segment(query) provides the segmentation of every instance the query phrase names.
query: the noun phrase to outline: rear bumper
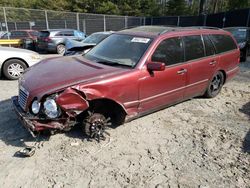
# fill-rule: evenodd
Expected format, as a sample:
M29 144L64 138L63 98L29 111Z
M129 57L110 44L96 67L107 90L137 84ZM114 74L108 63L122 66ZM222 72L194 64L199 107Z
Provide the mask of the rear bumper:
M239 66L236 66L236 67L232 69L227 71L226 73L227 77L226 82L230 80L239 73L240 69Z
M37 46L39 50L47 51L52 52L56 52L56 45L53 43L38 43Z

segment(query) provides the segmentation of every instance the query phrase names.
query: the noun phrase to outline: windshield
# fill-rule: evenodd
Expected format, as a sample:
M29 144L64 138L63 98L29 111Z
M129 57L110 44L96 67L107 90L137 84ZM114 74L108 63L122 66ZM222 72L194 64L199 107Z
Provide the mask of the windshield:
M229 32L232 33L232 34L235 38L237 41L241 41L246 40L247 34L247 29L242 29L244 28L240 29L239 28L237 29L233 28L235 29L225 29Z
M109 36L106 34L93 34L89 36L81 42L86 43L92 43L97 44L107 37Z
M85 58L96 62L103 63L107 64L111 66L118 65L132 67L136 66L136 65L139 61L150 44L152 40L151 38L138 37L129 35L115 34L114 34L104 40L98 45L91 50L86 54L85 53Z

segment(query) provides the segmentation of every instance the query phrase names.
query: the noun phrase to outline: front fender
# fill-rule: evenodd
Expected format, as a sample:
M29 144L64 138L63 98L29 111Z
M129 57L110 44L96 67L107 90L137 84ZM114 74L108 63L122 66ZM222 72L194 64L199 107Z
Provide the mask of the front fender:
M87 100L82 97L78 92L71 88L69 88L63 91L56 99L57 104L65 111L67 112L70 111L82 111L86 110L89 106L89 104Z

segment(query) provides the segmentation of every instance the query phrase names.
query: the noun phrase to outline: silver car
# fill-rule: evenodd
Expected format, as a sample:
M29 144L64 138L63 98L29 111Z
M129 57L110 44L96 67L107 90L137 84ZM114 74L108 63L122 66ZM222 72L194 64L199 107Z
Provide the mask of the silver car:
M37 63L41 60L41 56L37 53L32 51L23 49L8 47L1 47L0 45L0 77L2 73L7 79L13 80L17 79L24 73L25 69Z

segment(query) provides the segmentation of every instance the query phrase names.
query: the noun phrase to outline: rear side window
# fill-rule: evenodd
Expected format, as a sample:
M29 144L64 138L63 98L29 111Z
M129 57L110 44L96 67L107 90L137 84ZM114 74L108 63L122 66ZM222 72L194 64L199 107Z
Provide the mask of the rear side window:
M39 33L39 37L48 37L50 34L50 32L46 31L40 31Z
M215 54L215 50L213 45L211 41L212 40L210 40L208 35L203 35L204 44L205 46L206 56L210 56Z
M217 53L221 53L236 49L237 49L237 47L235 43L231 37L227 35L210 35L210 37L215 46L216 50Z
M202 40L200 35L196 35L192 36L187 36L183 37L183 38L185 45L185 55L186 61L187 61L204 57L204 49Z
M74 36L74 31L60 31L62 32L58 32L55 36Z
M177 37L175 38L173 38L167 39L161 42L157 48L152 56L152 61L158 62L162 62L166 64L167 65L171 65L179 63L184 61L184 54L182 42L181 38Z

